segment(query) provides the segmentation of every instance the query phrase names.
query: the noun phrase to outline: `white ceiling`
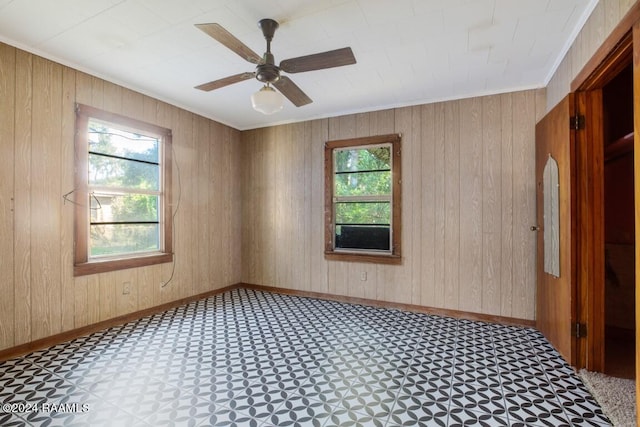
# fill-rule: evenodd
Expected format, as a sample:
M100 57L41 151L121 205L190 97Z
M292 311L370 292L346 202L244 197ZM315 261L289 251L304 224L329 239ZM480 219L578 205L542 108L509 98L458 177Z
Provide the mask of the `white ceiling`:
M170 0L0 0L0 40L15 46L154 97L242 130L310 119L546 86L552 74L596 4L595 0ZM254 69L252 65L194 27L196 23L217 22L260 55L265 51L265 42L256 22L263 18L273 18L281 24L271 45L277 63L284 59L350 46L357 60L356 65L287 75L314 100L312 104L297 108L287 101L283 110L275 115L265 116L252 110L249 96L262 86L254 79L206 93L195 89L196 85Z

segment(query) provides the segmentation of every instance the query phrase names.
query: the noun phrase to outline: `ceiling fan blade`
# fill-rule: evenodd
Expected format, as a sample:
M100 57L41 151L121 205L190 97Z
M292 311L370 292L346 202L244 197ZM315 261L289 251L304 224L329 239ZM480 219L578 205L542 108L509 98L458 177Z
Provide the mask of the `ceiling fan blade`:
M249 62L256 64L261 61L261 56L253 51L219 24L215 23L206 23L204 24L195 24L196 27L216 40Z
M284 60L280 63L280 67L284 72L293 73L304 72L341 66L355 64L356 60L350 47L304 56Z
M235 75L205 83L195 87L197 89L204 91L210 91L226 86L249 79L254 78L256 73L252 72L246 72Z
M273 85L287 98L297 107L303 106L313 102L292 80L285 76L281 76Z

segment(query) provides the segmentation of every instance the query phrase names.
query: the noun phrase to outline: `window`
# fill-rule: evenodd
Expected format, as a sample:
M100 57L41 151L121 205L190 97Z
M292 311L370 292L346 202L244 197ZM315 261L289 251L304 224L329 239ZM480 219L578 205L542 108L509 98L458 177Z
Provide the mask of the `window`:
M171 169L171 134L170 130L84 105L78 105L76 125L75 222L75 275L83 275L173 261L170 207Z
M400 264L401 220L401 193L400 188L401 172L400 149L400 135L388 135L344 140L330 141L325 144L325 258L339 260L389 263Z

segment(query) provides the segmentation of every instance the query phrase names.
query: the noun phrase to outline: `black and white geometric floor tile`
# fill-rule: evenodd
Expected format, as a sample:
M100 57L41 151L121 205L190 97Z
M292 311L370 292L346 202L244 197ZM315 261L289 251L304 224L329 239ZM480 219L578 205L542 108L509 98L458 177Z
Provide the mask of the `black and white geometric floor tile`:
M238 289L117 327L80 338L0 364L0 426L434 426L606 426L611 425L578 377L546 340L535 330L248 290Z

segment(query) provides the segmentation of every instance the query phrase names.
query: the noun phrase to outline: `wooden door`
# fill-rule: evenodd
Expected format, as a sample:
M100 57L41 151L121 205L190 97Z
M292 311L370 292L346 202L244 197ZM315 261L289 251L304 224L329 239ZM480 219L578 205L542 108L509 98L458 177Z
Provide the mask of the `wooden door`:
M570 118L574 116L575 98L572 92L543 118L536 126L536 171L537 193L537 223L538 227L537 244L537 288L536 317L537 327L570 364L576 364L576 341L571 330L576 318L575 237L574 223L575 217L575 196L572 183L575 175L575 134L570 125ZM556 275L545 272L544 230L544 202L543 179L544 169L550 156L557 162L558 177L559 245L559 271Z

